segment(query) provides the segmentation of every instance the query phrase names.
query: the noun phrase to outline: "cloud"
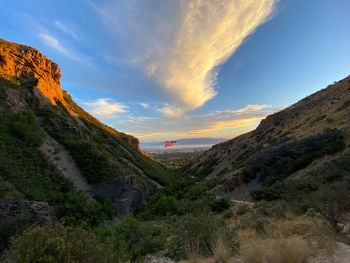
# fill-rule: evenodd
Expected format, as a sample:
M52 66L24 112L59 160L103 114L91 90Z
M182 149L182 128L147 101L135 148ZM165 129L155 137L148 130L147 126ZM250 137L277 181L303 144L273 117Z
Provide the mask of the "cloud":
M90 58L81 54L77 52L73 52L73 51L65 47L57 38L50 34L46 32L48 30L44 29L42 32L38 34L38 36L44 44L52 48L69 58L75 60L79 62L84 62L84 64L90 65Z
M181 118L170 118L166 117L156 118L131 118L122 121L114 125L117 128L141 138L141 140L152 140L175 139L190 137L223 137L230 138L253 129L258 125L259 121L268 115L281 109L265 105L247 105L246 107L239 109L230 109L216 112L204 115L190 116L185 116Z
M245 107L237 110L233 110L217 111L216 112L214 115L216 115L224 113L238 113L251 112L258 111L272 107L269 105L252 105L250 104Z
M108 98L102 98L91 102L82 102L81 104L86 107L84 108L94 116L101 119L110 119L117 118L120 113L124 113L128 112L127 108L129 108L122 103L116 102L112 99Z
M67 56L69 56L71 55L69 51L64 47L63 46L58 39L57 39L53 36L47 33L40 33L38 36L44 43L45 44L50 47L55 49L63 54Z
M147 103L139 103L142 107L146 109L150 108L150 105Z
M184 110L182 107L179 107L171 105L166 103L163 107L159 108L156 109L164 115L164 116L173 118L177 118L181 116L183 114Z
M59 20L55 20L54 23L55 26L60 30L66 34L71 36L77 40L79 39L78 35L77 34L71 27L67 26L60 21Z
M180 106L183 112L195 109L201 106L207 101L216 96L216 85L219 66L227 60L237 49L241 45L245 38L268 19L274 10L277 0L180 0L136 1L110 0L101 5L90 3L93 8L100 14L105 23L110 29L119 45L128 46L126 53L132 63L141 68L163 89L168 96L168 104L161 110L166 114L178 114Z

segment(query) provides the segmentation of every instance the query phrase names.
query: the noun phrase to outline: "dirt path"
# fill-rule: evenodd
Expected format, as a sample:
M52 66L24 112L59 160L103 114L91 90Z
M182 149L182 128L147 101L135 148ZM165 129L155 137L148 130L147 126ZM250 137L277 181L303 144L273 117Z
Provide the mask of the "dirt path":
M336 249L333 257L334 263L350 263L350 246L347 245L343 243L337 242L337 249Z
M251 208L252 207L254 206L254 202L246 201L231 199L231 201L237 204L244 205L246 205Z
M65 177L71 180L75 187L79 190L85 191L90 198L93 197L89 194L90 186L82 175L75 162L70 155L68 151L66 151L64 147L51 137L52 136L47 135L44 139L44 143L41 145L40 149L49 159L56 167L58 169L62 172Z
M164 188L163 186L154 180L150 178L145 174L144 173L142 170L133 164L128 160L124 158L120 158L124 161L131 167L135 169L139 174L140 175L145 178L149 181L156 185L157 188L159 189Z

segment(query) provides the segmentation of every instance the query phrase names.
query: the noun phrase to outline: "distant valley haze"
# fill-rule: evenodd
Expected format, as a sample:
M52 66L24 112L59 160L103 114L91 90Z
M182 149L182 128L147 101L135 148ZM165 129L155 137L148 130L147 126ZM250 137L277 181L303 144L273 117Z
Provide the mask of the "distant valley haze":
M214 145L225 141L229 139L221 138L186 138L182 139L174 140L177 142L167 150L178 149L176 150L184 149L188 149L186 150L193 149L205 149L209 148L213 145ZM141 142L140 146L142 150L159 149L164 149L165 141L153 141L151 142Z

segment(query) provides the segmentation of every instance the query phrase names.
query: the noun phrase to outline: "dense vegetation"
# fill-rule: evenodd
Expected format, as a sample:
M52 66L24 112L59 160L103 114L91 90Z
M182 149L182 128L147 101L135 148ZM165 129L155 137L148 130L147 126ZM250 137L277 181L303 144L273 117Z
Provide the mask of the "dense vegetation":
M31 111L27 111L16 115L0 112L0 199L26 199L36 201L45 201L57 209L56 215L58 219L63 220L70 225L79 225L83 223L90 225L97 225L105 220L110 219L117 214L117 209L114 204L107 200L102 200L98 202L89 201L84 194L75 190L71 182L64 178L61 173L51 164L43 153L38 148L42 141L42 132L36 122L35 114ZM0 249L7 246L8 238L15 233L19 233L28 225L29 217L24 213L13 220L4 221L0 223L0 232L1 240Z
M65 98L73 110L84 116L80 120L70 115L62 108L42 104L29 92L34 83L20 81L16 78L0 79L0 93L10 87L23 95L31 109L15 114L0 112L0 200L22 199L47 202L52 209L51 217L45 222L33 223L29 212L24 206L17 216L0 222L0 253L4 253L3 259L12 262L142 262L146 254L166 256L176 260L187 259L200 262L200 257L214 257L216 261L225 262L240 249L240 243L245 242L240 254L249 262L303 262L315 251L322 249L331 254L334 247L331 241L341 237L348 243L347 237L341 234L341 224L350 207L350 154L346 147L348 136L336 130L301 141L292 141L287 147L275 148L254 162L243 155L237 164L244 171L242 180L246 182L257 177L264 183L261 188L250 193L255 202L236 202L226 198L219 199L209 192L223 181L219 179L203 180L217 162L214 157L204 165L200 174L195 178L167 169L138 152L127 143L127 135L110 130L78 107L69 97ZM84 193L77 191L73 186L39 149L47 132L68 150L89 183L98 183L116 177L139 173L130 163L136 165L149 177L163 185L138 206L133 216L116 224L118 209L112 201L97 197L93 200L88 199ZM320 162L312 169L306 169L315 160ZM139 178L143 183L150 184L149 179ZM158 156L167 162L170 156ZM322 160L328 155L333 155L331 160ZM179 158L177 162L183 164L183 159ZM340 111L348 107L345 103ZM305 169L301 176L297 172Z
M8 246L9 238L15 234L19 234L27 228L22 236L14 237L12 241L14 255L20 262L30 262L41 255L48 254L52 255L54 262L68 262L73 258L81 262L87 258L91 259L95 256L113 261L122 255L124 259L139 260L148 253L161 253L178 259L186 257L187 253L192 253L195 245L190 242L204 242L197 253L211 254L214 240L219 233L226 233L224 239L234 240L232 250L237 249L238 243L233 230L226 232L227 225L222 221L216 219L213 213L222 211L228 208L228 201L217 201L212 195L206 194L210 186L210 182L203 184L194 179L181 178L162 189L150 197L148 201L140 205L134 218L122 224L109 227L101 227L102 222L106 222L116 215L116 207L109 200L88 201L83 193L75 191L72 185L47 159L38 148L42 141L42 132L37 124L35 115L31 110L16 115L1 113L0 138L0 151L1 157L0 168L2 181L0 192L2 199L13 198L22 198L38 201L45 201L57 209L54 218L60 219L61 223L48 223L43 226L36 226L30 227L29 216L23 213L15 219L1 222L0 226L2 250ZM65 246L61 252L54 250L63 239ZM37 246L29 247L34 240ZM184 248L183 243L188 241L188 247ZM82 246L77 246L76 242L82 242ZM184 236L178 235L178 233L188 233ZM43 243L36 243L40 240L47 240ZM197 229L192 228L195 222ZM95 248L91 251L92 243ZM193 231L190 235L187 230Z

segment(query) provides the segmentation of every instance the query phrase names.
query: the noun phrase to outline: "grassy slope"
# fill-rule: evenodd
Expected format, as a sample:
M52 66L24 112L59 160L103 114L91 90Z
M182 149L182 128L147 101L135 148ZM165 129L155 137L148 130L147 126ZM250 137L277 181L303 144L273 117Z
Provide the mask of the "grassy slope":
M237 185L243 185L258 176L263 183L269 187L275 183L296 173L321 160L326 159L349 147L350 99L350 76L320 91L307 97L295 104L262 120L259 126L253 131L226 142L219 144L187 164L182 170L188 174L196 175L200 177L217 178L219 183L217 190L221 193L234 190Z

